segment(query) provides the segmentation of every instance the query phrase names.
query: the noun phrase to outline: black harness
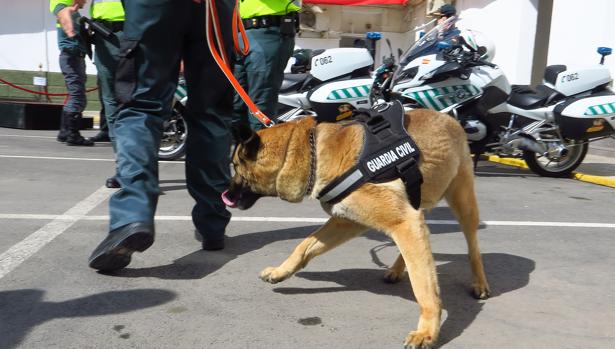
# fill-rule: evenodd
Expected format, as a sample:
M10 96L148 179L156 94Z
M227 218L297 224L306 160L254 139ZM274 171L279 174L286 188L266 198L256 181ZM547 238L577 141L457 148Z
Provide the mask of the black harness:
M423 181L418 164L420 153L416 144L404 127L404 110L402 104L398 101L382 104L368 110L363 109L356 112L355 119L346 125L359 124L365 128L365 137L363 147L357 164L345 173L328 184L318 195L319 200L328 204L334 204L342 200L353 191L366 182L381 183L401 178L405 186L410 203L416 209L420 208L421 196L420 187Z

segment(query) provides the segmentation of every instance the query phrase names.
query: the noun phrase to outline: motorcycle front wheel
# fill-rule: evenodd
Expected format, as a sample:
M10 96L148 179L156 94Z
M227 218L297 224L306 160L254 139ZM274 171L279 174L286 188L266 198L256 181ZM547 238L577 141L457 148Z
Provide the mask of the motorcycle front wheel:
M185 153L187 133L187 126L183 114L184 110L182 105L177 102L173 109L172 115L170 119L164 123L160 147L158 153L158 158L161 160L175 160L181 158Z
M527 150L523 152L523 158L530 169L535 173L541 176L561 178L566 177L570 177L571 173L582 163L588 150L588 143L579 141L569 140L565 140L563 143L567 151L564 155L554 156L549 154L545 155L540 154Z

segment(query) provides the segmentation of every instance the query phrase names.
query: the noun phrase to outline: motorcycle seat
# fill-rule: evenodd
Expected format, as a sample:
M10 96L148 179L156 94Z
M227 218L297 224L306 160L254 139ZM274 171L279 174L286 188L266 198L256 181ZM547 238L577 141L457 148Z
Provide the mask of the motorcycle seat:
M559 99L563 96L558 92L544 85L539 85L535 87L532 87L528 85L512 85L512 89L508 101L509 104L524 109L533 109L546 106Z
M301 74L284 74L284 79L280 89L280 93L287 93L297 91L302 85L308 77L310 75L307 73L303 73Z

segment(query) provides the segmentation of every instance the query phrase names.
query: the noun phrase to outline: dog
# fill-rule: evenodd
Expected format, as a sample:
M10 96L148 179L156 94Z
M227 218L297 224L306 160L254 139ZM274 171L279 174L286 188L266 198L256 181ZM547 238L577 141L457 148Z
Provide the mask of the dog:
M484 270L477 240L479 214L474 187L473 165L465 132L456 120L447 115L432 110L420 109L406 113L404 124L421 151L419 166L424 181L421 187L421 206L419 210L413 208L409 202L404 185L400 179L382 183L366 183L335 204L322 204L323 208L331 217L325 224L300 243L286 260L280 266L265 268L260 274L261 279L270 283L280 282L292 276L313 258L371 229L382 232L390 237L398 247L400 255L384 275L386 281L398 282L407 268L414 295L421 310L417 329L409 333L404 342L406 348L430 348L438 338L441 319L441 302L434 261L429 240L429 231L422 210L434 208L441 199L445 198L459 222L467 242L473 278L472 287L474 296L481 299L488 298L490 291ZM313 198L329 183L355 165L363 145L364 128L356 123L318 123L311 116L255 132L249 131L240 132L239 141L232 158L235 171L228 190L221 197L230 208L249 209L261 196L277 196L289 202L300 202L306 196Z

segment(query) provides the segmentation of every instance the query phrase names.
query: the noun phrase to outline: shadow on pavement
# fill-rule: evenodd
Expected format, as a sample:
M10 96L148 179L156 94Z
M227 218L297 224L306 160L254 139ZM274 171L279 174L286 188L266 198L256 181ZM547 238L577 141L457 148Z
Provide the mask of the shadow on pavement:
M52 302L42 301L45 291L37 289L22 289L24 290L4 291L0 292L0 348L6 349L17 347L30 330L43 323L54 319L67 318L87 317L125 313L150 307L159 306L172 300L176 297L175 293L167 290L153 289L141 289L122 291L112 291L60 302Z
M464 330L470 326L484 306L488 306L489 301L477 300L472 297L470 288L471 280L471 273L467 255L447 254L435 253L436 262L443 263L437 266L443 306L448 315L442 326L437 346L442 346L462 334ZM412 292L408 292L409 282L407 275L399 284L390 284L383 281L384 269L346 269L333 272L300 272L295 276L314 281L325 281L337 283L341 286L317 288L299 288L281 287L275 288L274 292L291 295L296 294L315 294L335 292L358 291L365 291L380 295L387 295L399 297L416 302ZM526 258L509 254L495 253L483 254L485 269L492 293L491 298L525 287L529 282L530 273L535 269L535 261ZM414 324L418 321L418 316L409 319L409 323ZM402 333L399 338L405 337L406 333ZM408 332L415 329L409 327Z
M187 279L200 279L219 269L232 260L243 254L255 251L273 242L294 239L300 239L306 237L312 232L316 230L319 226L307 226L303 227L293 228L271 231L258 232L229 237L226 239L226 249L219 251L204 251L200 250L187 255L176 260L171 264L153 267L143 268L126 268L111 274L119 277L156 277L162 279L176 280Z
M167 180L159 180L160 189L162 193L163 196L165 192L177 190L183 190L187 189L186 183L185 179L171 179ZM177 185L172 185L164 186L164 184L175 184Z

